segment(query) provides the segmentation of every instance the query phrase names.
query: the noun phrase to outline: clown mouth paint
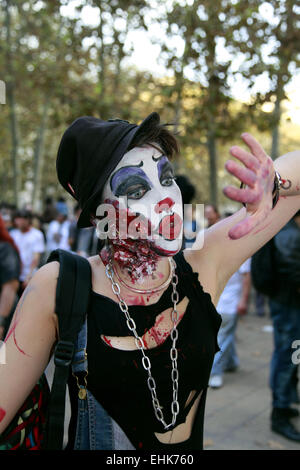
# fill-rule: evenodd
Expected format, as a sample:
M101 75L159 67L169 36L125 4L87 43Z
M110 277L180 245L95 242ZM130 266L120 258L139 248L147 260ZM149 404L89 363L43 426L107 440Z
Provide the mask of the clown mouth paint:
M119 238L124 239L128 238L135 239L148 239L150 242L162 236L165 240L172 241L180 237L181 231L183 224L182 218L175 212L171 211L168 205L168 212L160 221L156 229L151 222L151 217L146 216L141 213L133 213L129 208L121 208L119 201L106 199L104 203L102 209L98 212L104 216L104 212L108 212L107 216L98 222L98 234L100 239L112 238ZM156 204L150 209L157 213L163 212L158 208ZM145 212L149 209L147 206ZM107 230L104 229L107 225ZM111 205L109 209L107 207Z
M147 217L139 212L135 213L127 207L127 208L120 207L122 201L106 199L104 203L98 206L97 213L98 222L93 224L97 226L97 235L100 240L116 239L148 240L151 244L160 239L172 244L175 240L182 241L183 236L188 241L197 237L197 250L201 249L204 244L204 231L205 225L204 208L204 204L184 204L183 218L176 212L171 209L168 202L168 208L163 204L156 204L151 207L145 206L145 213L150 210L158 214L164 211L165 215L161 217L155 228L151 220L151 215ZM178 247L165 245L154 248L162 256L171 256L178 252ZM187 214L194 214L193 226L191 220L191 216Z
M178 238L181 232L182 224L182 220L178 214L174 213L170 214L172 215L167 215L161 220L159 224L158 231L159 235L166 239L166 240L170 240L170 241Z

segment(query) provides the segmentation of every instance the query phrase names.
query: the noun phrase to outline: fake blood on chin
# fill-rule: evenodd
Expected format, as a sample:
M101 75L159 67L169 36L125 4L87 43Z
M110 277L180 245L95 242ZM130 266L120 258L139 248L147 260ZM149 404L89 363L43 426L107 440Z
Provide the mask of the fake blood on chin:
M105 265L108 263L111 257L116 261L121 269L125 269L129 274L132 282L137 282L135 281L140 280L145 276L149 276L156 270L158 261L160 256L152 250L150 242L146 240L116 239L112 239L110 242L110 247L106 247L100 251L100 257Z
M154 242L146 237L152 234L152 225L150 221L144 217L138 217L128 209L119 209L119 201L106 199L104 203L112 204L115 209L116 219L114 236L110 238L108 247L104 247L99 254L105 266L108 263L111 257L116 261L121 269L126 269L130 277L132 282L141 281L144 277L152 274L157 268L157 264L161 256L173 256L177 251L170 251L156 246ZM135 237L130 238L130 228L134 233ZM125 229L126 238L122 237L122 232ZM134 225L134 220L137 223Z

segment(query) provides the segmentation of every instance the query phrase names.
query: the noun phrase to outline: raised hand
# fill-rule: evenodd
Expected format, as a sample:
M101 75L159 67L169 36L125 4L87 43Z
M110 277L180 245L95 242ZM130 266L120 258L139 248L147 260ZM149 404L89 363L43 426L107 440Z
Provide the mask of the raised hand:
M226 196L231 199L245 204L247 209L247 213L246 217L232 228L228 234L231 239L238 239L250 233L257 226L264 221L272 209L272 193L274 185L275 170L272 159L267 155L259 143L255 140L253 136L245 132L241 137L251 151L247 151L237 146L233 146L230 150L231 154L245 165L243 166L232 160L228 160L225 165L226 170L247 186L244 188L238 188L231 186L226 186L223 191Z

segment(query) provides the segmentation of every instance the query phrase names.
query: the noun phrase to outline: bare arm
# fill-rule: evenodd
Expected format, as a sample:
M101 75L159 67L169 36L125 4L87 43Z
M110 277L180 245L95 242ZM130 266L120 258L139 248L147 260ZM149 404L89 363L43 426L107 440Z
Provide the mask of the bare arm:
M247 185L245 189L230 187L224 188L224 193L233 200L245 203L247 208L243 208L233 215L217 223L205 231L205 240L203 249L197 249L197 239L194 245L193 256L189 256L193 268L199 272L199 277L205 290L210 293L215 304L230 277L245 260L249 258L284 226L300 208L300 151L291 152L279 158L274 162L267 156L261 147L251 135L247 134L242 137L249 148L250 153L238 147L231 148L231 154L242 162L244 167L231 160L227 162L226 167L229 172ZM281 189L280 198L275 208L272 210L272 193L275 171L276 169L284 180L289 180L291 184L289 189Z
M54 312L56 285L59 267L58 263L54 262L43 266L34 276L21 297L16 310L8 333L5 339L4 345L6 350L6 364L0 364L0 414L0 434L4 430L35 385L48 363L57 335L57 318Z

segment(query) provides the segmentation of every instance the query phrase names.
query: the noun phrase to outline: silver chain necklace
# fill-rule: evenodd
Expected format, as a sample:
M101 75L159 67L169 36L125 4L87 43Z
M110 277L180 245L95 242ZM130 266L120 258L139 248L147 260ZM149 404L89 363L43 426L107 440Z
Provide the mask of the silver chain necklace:
M170 335L172 342L172 346L170 350L170 355L172 366L171 376L173 388L173 399L171 405L172 419L171 423L167 425L165 421L161 406L157 397L156 388L156 383L151 373L151 364L150 360L144 351L145 347L143 340L137 333L136 329L136 325L134 321L130 316L126 302L120 297L120 286L114 279L114 272L112 263L112 259L106 266L105 271L107 276L111 281L113 293L118 297L120 310L126 315L126 322L129 329L134 334L136 347L142 352L142 364L148 375L147 384L151 394L154 411L156 417L162 424L166 430L175 425L177 416L179 412L178 393L178 382L179 376L177 364L178 353L176 347L176 342L178 338L178 334L177 325L179 317L177 309L177 304L179 300L179 295L176 288L178 281L178 277L175 271L175 262L172 258L172 265L173 273L171 281L173 289L171 296L173 304L173 309L171 315L173 326Z

